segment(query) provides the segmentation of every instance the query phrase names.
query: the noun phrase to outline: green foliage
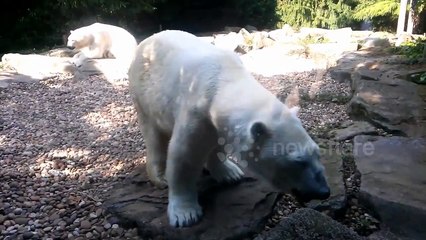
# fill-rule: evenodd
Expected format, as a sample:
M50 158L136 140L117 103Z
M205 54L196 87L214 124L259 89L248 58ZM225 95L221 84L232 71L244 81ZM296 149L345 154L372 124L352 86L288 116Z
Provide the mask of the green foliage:
M369 20L375 17L380 17L387 16L393 18L398 18L399 8L400 1L396 0L361 0L355 9L354 13L352 17L357 20Z
M393 50L394 53L403 55L407 57L408 59L413 60L417 60L425 57L423 56L424 52L424 48L426 47L426 38L422 37L424 38L417 38L416 40L412 41L406 42L397 47L394 47Z
M234 7L237 11L239 18L247 24L257 26L261 26L269 28L274 27L279 19L280 16L276 14L277 0L232 0Z
M156 5L160 4L166 0L58 0L45 0L33 1L17 0L17 2L7 1L0 11L0 28L5 29L10 25L14 26L3 33L2 40L0 46L0 53L4 51L14 51L31 48L37 48L63 44L63 37L69 33L69 30L99 21L125 27L137 25L140 21L140 16L144 13L150 14L156 9Z
M352 21L351 17L353 6L354 8L352 1L346 1L340 0L336 1L332 0L314 0L304 1L300 0L296 1L286 0L278 0L277 12L281 19L280 25L289 24L293 26L306 27L320 27L333 29L348 26Z
M399 14L400 0L357 0L357 4L352 17L355 20L368 20L372 21L373 25L376 26L374 30L383 30L388 31L395 30ZM415 14L417 15L426 9L426 0L417 0L414 10ZM407 8L412 7L408 4Z

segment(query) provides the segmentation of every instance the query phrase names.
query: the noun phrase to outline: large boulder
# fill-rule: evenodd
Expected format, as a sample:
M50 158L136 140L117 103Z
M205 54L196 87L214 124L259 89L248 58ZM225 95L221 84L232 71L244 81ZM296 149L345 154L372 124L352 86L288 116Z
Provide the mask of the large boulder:
M16 73L26 75L32 78L37 79L42 79L54 76L54 75L64 73L73 73L76 71L76 67L71 63L71 58L53 57L46 56L42 55L32 54L14 54L12 53L3 55L2 59L2 63L9 67L14 69Z
M387 130L399 133L408 136L414 136L419 137L426 136L426 105L422 97L426 92L426 86L413 83L403 79L400 71L395 71L370 67L361 67L356 70L352 76L352 87L354 93L349 105L349 113L353 118L368 121ZM375 67L375 64L370 65Z
M284 74L291 72L297 72L310 71L314 69L318 69L323 66L320 66L313 59L308 59L290 54L289 53L291 50L295 52L299 51L303 51L303 47L296 45L290 45L291 48L285 47L289 45L274 45L274 46L266 48L251 51L241 56L241 60L248 69L251 72L265 76L270 76Z
M121 224L137 227L140 236L145 239L182 239L186 240L195 239L199 240L208 239L240 239L251 236L263 229L267 219L272 213L278 194L272 191L266 183L253 177L249 172L239 184L233 185L220 185L207 175L203 175L199 185L200 203L203 208L204 215L201 222L189 228L177 229L169 226L167 215L167 189L160 190L151 185L142 166L133 175L117 186L111 191L110 198L105 203L105 207L120 220Z
M296 42L297 40L297 38L294 33L295 33L293 29L287 24L280 29L276 29L269 32L269 38L270 38L275 41L280 42L288 43L289 42Z
M228 50L233 51L240 45L244 44L245 42L244 36L238 33L234 32L231 32L227 34L218 34L214 36L213 44L219 48Z
M343 43L342 44L353 42L352 41L352 29L349 27L345 28L343 28L332 30L327 31L326 35L325 33L326 40L327 39L331 42Z
M359 196L361 204L365 205L377 214L382 223L389 227L392 232L402 237L410 239L426 239L426 229L424 226L426 219L426 138L386 137L360 135L354 138L354 156L357 167L361 174L361 183Z
M345 226L329 217L322 214L314 210L302 208L285 218L275 227L267 232L256 237L254 240L282 240L286 239L309 240L321 240L325 239L330 240L359 240L364 239Z

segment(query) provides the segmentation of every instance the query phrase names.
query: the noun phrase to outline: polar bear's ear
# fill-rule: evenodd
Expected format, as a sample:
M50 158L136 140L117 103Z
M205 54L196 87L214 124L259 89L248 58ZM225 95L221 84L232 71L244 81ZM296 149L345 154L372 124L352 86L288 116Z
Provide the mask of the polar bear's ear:
M253 123L250 130L251 134L252 135L254 140L257 141L261 139L269 134L269 132L265 124L261 122L257 122Z
M74 31L75 30L70 30L70 33L73 33Z

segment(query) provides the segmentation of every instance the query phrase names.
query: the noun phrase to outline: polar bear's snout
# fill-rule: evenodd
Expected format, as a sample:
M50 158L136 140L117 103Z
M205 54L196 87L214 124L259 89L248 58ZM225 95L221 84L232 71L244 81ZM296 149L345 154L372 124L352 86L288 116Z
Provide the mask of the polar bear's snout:
M293 176L296 181L291 190L292 194L301 202L308 202L312 200L324 200L330 197L330 188L327 182L325 175L324 166L320 162L319 157L316 153L315 155L310 157L309 161L305 162L304 167L298 171L295 171Z
M324 200L330 197L330 189L325 178L323 171L318 171L315 173L302 173L309 176L303 176L302 184L297 188L292 189L293 194L299 201L304 202L308 202L315 199L320 200Z

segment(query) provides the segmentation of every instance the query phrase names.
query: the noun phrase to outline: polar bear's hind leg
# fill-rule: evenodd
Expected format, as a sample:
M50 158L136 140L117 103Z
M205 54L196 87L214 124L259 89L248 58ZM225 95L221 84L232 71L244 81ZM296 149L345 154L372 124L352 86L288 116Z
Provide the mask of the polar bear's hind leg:
M146 148L147 154L146 168L148 177L153 184L159 188L163 188L167 187L167 182L165 179L165 174L167 155L168 138L157 129L157 127L150 123L147 119L143 117L142 109L140 109L140 105L136 102L137 113L139 125L142 131Z

